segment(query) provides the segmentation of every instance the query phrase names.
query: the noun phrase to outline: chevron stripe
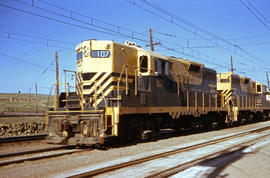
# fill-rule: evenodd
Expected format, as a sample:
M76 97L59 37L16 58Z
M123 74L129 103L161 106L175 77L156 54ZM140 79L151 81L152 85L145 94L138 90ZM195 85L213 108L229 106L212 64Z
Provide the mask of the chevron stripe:
M105 88L104 87L102 91L98 92L99 93L97 97L97 105L100 104L100 103L103 99L102 95L107 96L112 90L117 89L117 83L119 82L115 81L111 81ZM120 90L123 89L121 90L125 89L125 84L122 82L120 82ZM113 87L115 88L110 88Z
M92 72L90 73L82 73L81 75L83 80L91 80L94 76L95 74L96 76L97 72Z
M232 102L232 92L234 91L230 90L226 90L222 91L222 92L224 96L224 101L225 99L224 104L227 105L228 105L231 100Z
M107 96L113 89L117 89L118 78L120 77L120 73L109 73L103 72L101 73L89 73L86 78L85 76L83 77L88 79L91 78L91 80L89 81L82 81L84 82L83 86L84 92L83 90L84 96L84 97L88 96L89 97L93 97L94 93L95 95L96 93L97 105L103 100L103 96L101 95ZM120 81L120 86L125 86L126 75L124 74L122 74L121 83ZM134 76L130 75L128 75L128 82L130 83L134 81ZM91 105L94 105L95 101L92 100ZM121 89L124 89L124 87L121 87Z
M94 94L95 92L95 88L96 86L96 91L98 91L101 87L101 83L106 80L109 80L110 76L109 78L109 74L105 73L104 75L103 73L99 75L96 79L100 79L99 80L95 80L95 83L93 80L92 83L90 85L90 89L88 91L84 91L84 95L85 93L89 93L90 95L90 96Z

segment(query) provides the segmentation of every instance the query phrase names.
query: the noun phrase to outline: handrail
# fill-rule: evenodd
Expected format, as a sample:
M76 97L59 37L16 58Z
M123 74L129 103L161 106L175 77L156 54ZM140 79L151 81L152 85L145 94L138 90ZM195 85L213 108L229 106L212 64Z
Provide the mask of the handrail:
M117 86L117 105L118 109L120 106L120 102L119 102L121 98L120 97L120 83L122 79L123 74L125 71L126 75L126 81L125 79L126 85L126 95L128 95L128 68L134 69L135 76L135 95L137 95L138 90L137 81L138 77L137 74L139 69L144 69L153 73L151 74L153 74L156 72L151 69L140 67L130 65L126 64L124 64L121 71L120 75L118 79ZM184 88L184 82L182 78L182 76L186 76L187 78L188 84L189 82L189 73L185 74L181 72L179 73L171 73L173 72L169 73L172 74L176 75L177 79L176 78L177 86L177 91L178 97L180 94L180 84L181 82L181 87ZM210 94L216 94L214 95L220 94L217 92L207 91L195 89L192 89L188 88L187 92L204 92L205 94L209 93ZM216 95L216 99L217 101L217 97ZM216 104L217 106L217 103Z
M81 86L82 81L80 76L76 71L75 73L75 88L78 93L78 94L80 98L80 102L81 110L83 110L83 97L82 84Z
M56 91L57 84L54 84L54 89L55 87L54 93L55 91L54 96L54 110L55 110L60 106L58 105L57 104L57 100L60 98L57 98ZM69 94L69 83L60 83L57 85L61 85L65 86L66 89L66 85L68 90L66 92L66 107L67 105L67 98Z
M94 104L93 102L95 110L97 110L97 100L98 100L97 96L97 92L101 89L101 91L102 97L105 103L106 108L108 104L107 105L107 101L105 97L104 93L102 89L101 84L96 84L99 82L97 81L91 81L91 80L88 82L93 83L94 83ZM100 87L99 88L99 89L96 88Z
M118 109L120 106L120 102L119 102L121 98L120 97L120 82L121 82L124 71L125 71L126 75L126 81L125 79L126 85L126 95L128 95L128 70L129 68L134 69L135 87L134 86L135 92L134 94L137 95L138 86L137 85L138 69L145 69L149 71L153 71L152 69L144 68L130 65L126 64L124 64L121 71L120 75L118 79L117 86L117 105Z
M69 83L67 82L66 81L66 72L71 72L75 74L75 87L74 85L75 91L79 95L80 99L80 102L81 110L83 110L83 105L82 100L83 102L83 97L82 82L80 75L75 71L68 70L64 70L65 75L64 76L64 83L58 84L56 84L53 85L55 89L54 94L55 92L54 97L54 110L56 110L59 106L59 104L57 104L57 100L59 100L59 98L57 98L56 93L56 89L57 85L59 86L60 85L64 86L64 91L66 94L66 98L65 100L67 108L68 108L68 100L69 92L70 92L69 90L71 87Z
M128 95L128 69L131 68L129 69L134 69L135 86L135 95L137 95L138 86L137 85L138 69L144 69L151 72L155 72L151 69L140 67L134 66L126 64L124 64L121 71L120 75L118 79L117 86L117 105L119 109L120 92L120 82L121 82L124 71L125 71L126 75L126 81L125 79L126 85L126 95Z

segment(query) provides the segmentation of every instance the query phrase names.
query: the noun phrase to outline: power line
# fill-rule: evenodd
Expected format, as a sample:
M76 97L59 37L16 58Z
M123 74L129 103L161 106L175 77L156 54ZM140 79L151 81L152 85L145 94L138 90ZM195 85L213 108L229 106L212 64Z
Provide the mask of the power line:
M266 33L262 34L252 35L248 36L235 38L229 38L226 40L234 40L232 41L238 40L247 39L260 37L265 36L270 36L270 33Z
M270 27L268 27L268 25L257 15L255 13L250 7L241 0L240 1L254 16L267 28L270 32ZM261 15L265 21L269 23L269 22L256 8L247 0L246 0L249 4L249 5L255 9L259 15Z
M86 16L82 14L78 13L68 9L60 7L50 3L48 3L44 1L39 0L39 1L51 6L51 7L55 7L59 9L67 11L70 15L69 16L61 14L57 12L52 11L39 6L34 3L35 5L22 2L18 0L14 0L16 1L23 4L34 7L53 14L73 20L89 25L100 28L104 30L107 30L111 32L117 33L118 35L127 36L129 35L124 34L119 32L123 30L124 30L128 31L132 33L132 38L145 42L149 42L146 40L134 37L134 34L137 34L143 36L147 36L147 35L130 30L126 28L121 27L116 25L113 25L109 23L96 19L92 17ZM112 26L117 27L117 31L114 31L110 29L109 30L103 27L98 26L94 24L94 21L98 21L104 24ZM75 18L74 14L77 14L83 17L86 17L90 19L91 21L91 23L85 22L81 20ZM200 52L193 50L195 49L190 49L193 54L195 53L195 52L199 54ZM192 56L187 54L182 52L182 54L186 55L187 56ZM161 40L167 43L171 43L163 40ZM180 46L179 44L176 45ZM183 47L184 49L184 46Z
M38 82L40 79L48 70L56 72L53 70L51 70L48 68L54 64L54 58L46 68L44 68L44 69L41 73L29 88L29 89L33 87L37 82L38 84Z
M47 43L43 43L27 40L25 40L9 36L0 36L0 38L5 39L14 40L23 42L28 43L39 45L47 46L50 47L54 47L63 49L74 50L74 48L68 47L64 47L62 46L49 44L48 40Z
M153 29L153 33L159 34L167 37L177 38L185 40L203 40L205 39L197 38L181 37L176 35L167 33L161 32L154 30ZM233 41L247 39L260 37L265 36L270 36L270 33L263 33L265 34L260 34L247 36L232 38L224 38L224 40L228 40ZM209 40L219 40L217 39L206 39Z
M69 25L81 28L88 30L97 32L111 35L115 35L115 34L108 32L95 29L87 27L80 25L75 24L67 22L57 19L52 18L47 16L42 15L32 12L21 9L14 7L4 4L0 3L0 6L15 10L21 12L31 15L35 16L49 20L56 22L61 23L68 25Z
M146 36L145 34L139 33L132 30L115 25L99 20L95 18L84 15L65 8L63 8L59 6L53 5L55 4L48 3L42 0L38 0L41 2L46 3L46 5L50 5L51 7L55 7L60 9L63 10L67 11L70 15L70 16L59 14L58 12L56 13L51 10L48 11L48 10L41 7L38 7L38 8L54 14L57 15L59 15L63 17L78 21L82 23L85 23L85 22L76 18L75 18L74 14L76 14L83 17L87 17L90 21L91 19L91 24L87 23L89 22L86 23L88 25L92 25L96 27L100 28L104 30L108 30L108 29L96 25L95 26L94 21L102 22L100 23L108 25L115 27L117 27L117 31L112 31L114 30L109 29L110 32L114 32L119 34L123 36L126 36L126 34L123 34L119 32L123 30L124 30L128 31L132 33L132 37L134 38L134 34L137 34L142 36ZM195 51L193 48L192 51L193 55L195 52L199 54L201 52ZM140 41L144 41L146 40L140 39ZM169 43L171 42L167 42L163 40L162 40L164 42ZM185 55L185 54L187 53L181 53ZM190 55L186 55L187 56L192 56ZM180 46L179 44L176 45ZM208 46L207 46L208 48L210 47ZM36 4L35 7L37 6ZM138 39L140 38L135 38ZM15 0L17 1L19 0Z
M242 52L249 56L251 61L252 59L255 63L260 64L256 61L253 59L258 57L255 57L248 52L244 50L238 46L234 46L234 44L207 31L202 29L199 27L189 22L188 22L181 18L157 6L152 4L149 2L145 0L137 0L144 4L150 7L155 10L160 12L165 15L167 16L165 17L157 13L147 9L146 8L139 5L137 4L135 0L131 1L132 0L124 0L131 4L140 8L147 12L152 14L162 19L175 25L180 28L185 30L209 42L227 51L232 52L233 52L233 51L226 47L224 47L218 43L216 42L219 41L220 41L235 48L235 49L239 49ZM214 41L206 38L201 34L205 34L210 36L214 38L216 40ZM178 21L189 27L190 27L194 30L191 30L176 22ZM244 57L234 52L234 54L239 57L246 60ZM263 68L265 68L266 70L265 65L259 65Z
M30 62L20 58L12 56L2 53L0 53L0 55L11 59L19 61L23 63L37 67L44 69L45 69L47 68L43 66L35 63ZM52 70L51 70L49 71L54 71Z
M134 35L140 35L145 36L144 34L130 30L129 29L117 26L92 17L87 16L77 12L57 6L53 4L43 1L39 0L39 2L45 3L50 6L56 8L67 11L70 15L68 16L52 10L46 9L37 5L36 3L32 3L32 5L21 1L19 0L13 0L15 1L22 4L36 8L61 17L69 19L69 20L85 24L86 25L94 27L99 29L95 29L75 24L66 22L64 21L41 15L38 14L38 16L42 16L48 19L63 23L70 25L76 26L80 28L85 28L92 31L96 31L97 32L115 36L123 36L147 43L147 41L135 37ZM106 25L113 27L117 28L114 30L111 28L101 27L94 22L98 22ZM88 18L90 20L88 21L84 21L80 19L76 18L75 14L76 15L82 17ZM121 30L130 32L127 34L119 31ZM31 1L35 2L37 1L33 0ZM34 15L35 13L31 14ZM100 29L102 30L97 30ZM106 31L101 31L104 30Z
M115 34L112 34L110 33L113 31L111 30L110 30L111 32L109 32L112 36L113 35L119 36L119 35L127 37L130 37L143 42L148 43L148 41L134 36L135 34L147 37L147 35L130 30L129 29L118 26L116 27L118 27L117 31L114 31ZM48 17L46 16L41 15L31 12L16 8L9 6L7 7L10 8L10 7L15 10L18 10L25 13L41 17L46 18ZM123 29L126 30L132 33L132 35L131 36L126 34L121 33L121 32L119 31ZM69 16L71 17L64 15L60 14L62 17L64 17L68 18L72 20L77 20L73 17L75 16ZM41 8L43 10L47 11L56 15L60 15L58 14L60 13L55 13L52 10L47 10L43 8ZM76 12L65 9L66 10L70 12L70 14L79 14ZM62 21L57 20L59 19L53 19L50 17L47 19L52 20L56 20L56 21L61 23ZM20 0L14 0L21 3L32 6L31 5L23 2L18 1ZM93 25L93 23L85 23L88 25ZM83 21L79 20L79 22L83 23ZM171 42L167 42L163 40L165 43L169 43ZM192 53L194 53L194 50L192 50ZM192 56L187 54L186 56ZM36 5L33 7L36 7L37 9ZM60 6L56 6L54 7L58 7ZM80 27L82 26L78 26L76 27ZM49 5L53 6L52 4ZM104 23L106 22L101 21ZM104 29L103 27L100 28ZM81 16L84 16L82 15L80 14ZM83 25L82 29L84 27ZM183 53L184 55L186 54L184 53ZM88 17L91 18L93 17ZM109 33L107 32L104 33ZM0 4L1 6L1 2ZM40 10L40 6L39 8ZM106 24L108 24L107 22ZM95 26L97 26L96 24ZM177 45L179 45L178 43ZM197 53L199 53L198 51Z
M256 43L242 44L235 44L235 46L255 46L268 45L270 44L270 42L259 42L261 43Z
M186 49L194 50L193 52L193 53L196 52L202 54L201 52L195 51L194 48L215 48L216 46L190 46L189 45L186 47L180 44L176 43L174 43L162 40L163 41L169 44L180 46L182 46L182 50L183 52L183 48L188 48ZM176 35L172 35L162 32L152 31L155 33L170 37L176 38L177 37ZM246 66L248 65L242 62L235 61L235 63L245 66ZM205 54L203 55L208 57L206 58L211 58L214 60L212 61L216 61L217 60ZM175 50L179 50L181 48L174 48ZM206 61L211 63L211 62L207 60L203 60ZM156 38L157 39L159 40L160 39ZM236 45L234 46L238 46L238 45ZM168 49L169 48L165 49L168 50ZM240 46L242 45L239 45L239 47ZM245 45L244 43L243 45ZM241 72L240 70L239 72Z
M51 42L49 41L56 42L66 44L77 45L73 42L71 42L59 40L55 39L47 38L39 36L31 35L24 33L11 32L5 31L0 30L0 33L4 33L7 34L8 37L12 36L10 35L15 35L20 36L27 37L35 39L46 40L44 41Z
M158 13L157 13L142 6L137 3L136 4L136 0L130 1L132 0L124 0L126 1L133 5L138 7L151 14L156 16L161 19L173 24L174 25L199 37L217 46L226 51L230 52L239 57L245 60L249 61L253 61L253 63L257 63L260 67L264 69L264 70L268 68L263 64L259 64L257 60L254 60L255 59L254 55L249 52L245 51L245 50L238 46L236 46L232 43L209 32L200 28L193 24L184 20L177 16L159 7L152 4L145 0L137 0L158 11L167 16L165 17L163 16ZM235 50L238 49L243 53L250 57L248 59L240 54L236 53L236 51L234 52L228 48L223 46L216 42L219 41L224 43L224 44L232 46ZM214 41L205 37L201 34L205 34L214 38ZM179 24L179 23L176 22L178 21L184 24L185 26ZM191 27L193 30L188 29L186 26ZM245 64L241 62L240 62L239 64ZM254 75L249 73L248 75Z
M135 31L120 27L121 26L114 25L116 27L115 31L96 25L97 24L93 23L99 20L87 16L91 23L80 20L75 17L74 14L78 14L83 17L84 15L78 13L73 11L67 10L70 14L70 16L65 15L61 14L60 15L62 17L68 18L70 20L86 24L86 25L93 26L97 28L103 29L101 30L94 29L96 31L102 33L115 36L122 36L132 38L143 42L148 43L148 41L144 39L135 36L135 35L148 36L146 35L141 33L135 32ZM50 17L21 9L16 8L8 5L4 5L0 3L0 5L15 10L25 13L43 18L57 22L85 29L89 30L93 30L92 28L68 22ZM181 53L178 49L178 54L179 53L182 54L186 56L194 57L196 52L197 54L197 58L201 55L211 58L207 55L203 55L203 54L193 49L187 49L193 54L188 54L184 52L184 46L177 44L178 46L182 46L183 50ZM52 13L59 16L58 11L57 13L51 10L46 9L41 7L38 7L38 9L41 9L50 13ZM174 52L177 52L177 50L176 50L172 48L165 48L165 46L161 46L164 48L170 50ZM113 25L103 21L98 21L107 25ZM127 31L132 34L127 34L122 32L123 30ZM23 2L16 0L18 2L28 5L30 5ZM163 40L164 43L170 43L172 42L167 42ZM37 8L36 5L35 5L31 7ZM215 59L213 58L213 60L217 60ZM34 0L32 1L35 2ZM55 6L58 7L60 6ZM105 31L102 30L107 30Z
M52 66L53 62L53 61L47 66L46 67L35 63L29 62L23 59L16 57L8 55L1 53L0 54L0 55L8 58L13 59L17 61L19 61L26 64L31 65L36 67L41 68L43 69L40 75L39 76L31 86L30 88L32 88L43 75L48 71L56 72L54 70L50 69L49 68L51 64Z
M266 22L270 24L269 20L259 11L257 9L255 6L251 4L249 0L246 0L249 4L251 6L256 10L259 15L261 15L262 18L263 16L263 18Z

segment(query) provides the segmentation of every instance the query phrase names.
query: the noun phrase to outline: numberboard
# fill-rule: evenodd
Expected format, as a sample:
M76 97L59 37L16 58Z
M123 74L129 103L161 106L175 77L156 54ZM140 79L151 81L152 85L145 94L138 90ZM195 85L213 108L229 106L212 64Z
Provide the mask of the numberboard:
M92 58L109 58L110 56L110 51L108 50L92 50L90 55L91 55Z

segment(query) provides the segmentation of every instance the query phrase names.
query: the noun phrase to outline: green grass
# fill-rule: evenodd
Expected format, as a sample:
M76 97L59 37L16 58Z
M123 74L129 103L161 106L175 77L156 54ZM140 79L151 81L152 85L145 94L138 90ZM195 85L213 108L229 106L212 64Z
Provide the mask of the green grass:
M37 95L37 99L35 95L25 94L20 94L4 93L0 93L0 112L35 112L36 110L36 103L38 103L38 111L40 112L44 112L46 111L48 107L52 107L53 105L53 96L50 96L50 100L48 104L48 99L49 95Z

